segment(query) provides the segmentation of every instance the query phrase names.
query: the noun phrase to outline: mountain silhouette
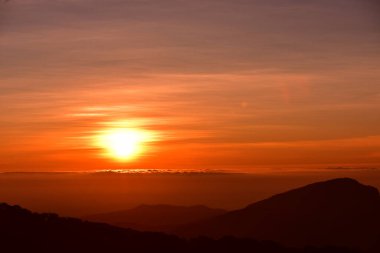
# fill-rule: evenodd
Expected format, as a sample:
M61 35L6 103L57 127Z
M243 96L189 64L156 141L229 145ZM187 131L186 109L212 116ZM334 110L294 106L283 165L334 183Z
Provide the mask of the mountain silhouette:
M31 252L48 253L65 253L69 252L76 253L84 253L88 252L95 253L105 252L110 253L126 252L133 253L151 253L155 252L176 253L207 253L211 252L230 253L331 253L354 253L354 251L346 249L334 247L325 247L317 248L313 247L301 248L300 249L280 246L279 244L267 241L262 242L247 238L225 237L217 240L204 237L192 239L184 239L174 236L161 233L145 232L140 232L129 229L120 228L105 224L100 223L88 222L73 218L64 218L54 214L41 214L35 213L17 206L12 206L4 203L0 205L0 248L1 252L17 253Z
M192 206L157 205L141 205L132 209L121 211L86 216L82 218L91 221L102 222L122 227L130 228L143 231L170 231L179 226L189 223L191 223L207 219L226 213L226 211L222 209L215 209L200 205Z
M240 210L232 211L206 221L190 224L177 229L176 233L186 236L202 235L216 237L231 235L241 237L251 237L261 240L273 240L286 245L296 246L311 245L339 245L366 249L375 244L379 237L380 225L379 219L380 215L380 195L376 188L364 185L350 178L341 178L312 184L274 196L250 205Z

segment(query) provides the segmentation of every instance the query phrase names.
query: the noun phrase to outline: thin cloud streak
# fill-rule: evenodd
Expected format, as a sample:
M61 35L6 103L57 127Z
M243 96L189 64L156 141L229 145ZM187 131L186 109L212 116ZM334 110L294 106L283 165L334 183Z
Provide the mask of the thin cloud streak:
M177 0L157 1L117 1L83 0L77 1L15 0L7 3L2 10L0 45L2 49L0 64L0 109L5 112L0 118L1 142L1 169L11 169L19 167L73 169L82 166L92 169L145 166L175 167L242 166L273 165L272 159L289 164L303 164L318 160L334 164L344 161L344 154L356 154L347 159L354 163L362 164L367 156L372 163L378 158L373 148L378 148L380 95L380 71L379 31L369 3L355 0L311 1L239 1L183 1ZM139 161L128 164L116 164L98 157L99 150L88 144L93 134L106 128L115 127L122 121L135 127L157 132L162 138L151 145L153 151Z

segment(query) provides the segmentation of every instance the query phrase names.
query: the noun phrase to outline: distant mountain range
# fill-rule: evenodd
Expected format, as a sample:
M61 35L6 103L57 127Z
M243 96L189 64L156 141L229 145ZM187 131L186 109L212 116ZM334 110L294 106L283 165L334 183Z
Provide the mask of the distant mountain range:
M192 206L157 205L156 205L141 205L132 209L108 213L86 216L82 218L91 221L108 223L117 226L144 231L156 231L167 232L172 231L181 226L187 224L202 221L225 213L228 211L221 209L215 209L200 205Z
M363 252L380 253L380 196L378 190L374 187L363 185L353 179L342 178L313 184L283 193L247 206L242 209L229 212L219 209L213 209L202 206L185 207L165 205L148 206L144 205L130 210L92 216L96 220L106 221L124 226L132 224L140 229L169 231L178 235L170 235L158 232L144 232L93 222L70 218L63 218L53 214L37 214L17 206L10 206L6 204L0 204L0 246L3 252L128 252L136 253L145 252L198 252L219 252L314 253L338 253L355 252L355 248ZM189 239L177 237L179 235L184 236Z

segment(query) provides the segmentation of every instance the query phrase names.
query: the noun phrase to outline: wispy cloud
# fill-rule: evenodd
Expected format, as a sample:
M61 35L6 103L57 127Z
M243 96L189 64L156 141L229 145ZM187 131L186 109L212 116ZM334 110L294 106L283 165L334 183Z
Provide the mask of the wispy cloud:
M155 1L83 0L77 1L15 0L2 5L1 16L0 104L3 113L0 117L1 142L0 146L2 167L67 167L86 166L90 168L120 166L96 157L98 150L84 141L103 128L112 127L122 121L144 129L159 132L162 138L156 142L156 152L130 166L151 166L155 165L173 167L190 166L252 166L277 163L299 164L318 161L337 163L344 161L344 154L350 154L349 160L354 163L376 162L375 150L378 146L380 97L379 72L380 61L378 20L373 13L373 2L352 0L314 1L239 1L187 1L173 0Z

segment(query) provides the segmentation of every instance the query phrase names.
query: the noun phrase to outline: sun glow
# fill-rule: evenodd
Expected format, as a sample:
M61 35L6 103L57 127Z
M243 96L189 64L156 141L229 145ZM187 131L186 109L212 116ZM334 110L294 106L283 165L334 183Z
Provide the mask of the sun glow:
M127 161L133 159L141 153L144 152L147 147L143 144L149 141L149 134L143 130L131 129L111 129L102 132L97 139L97 145L103 148L106 152L105 154L109 157L111 157L119 161Z

